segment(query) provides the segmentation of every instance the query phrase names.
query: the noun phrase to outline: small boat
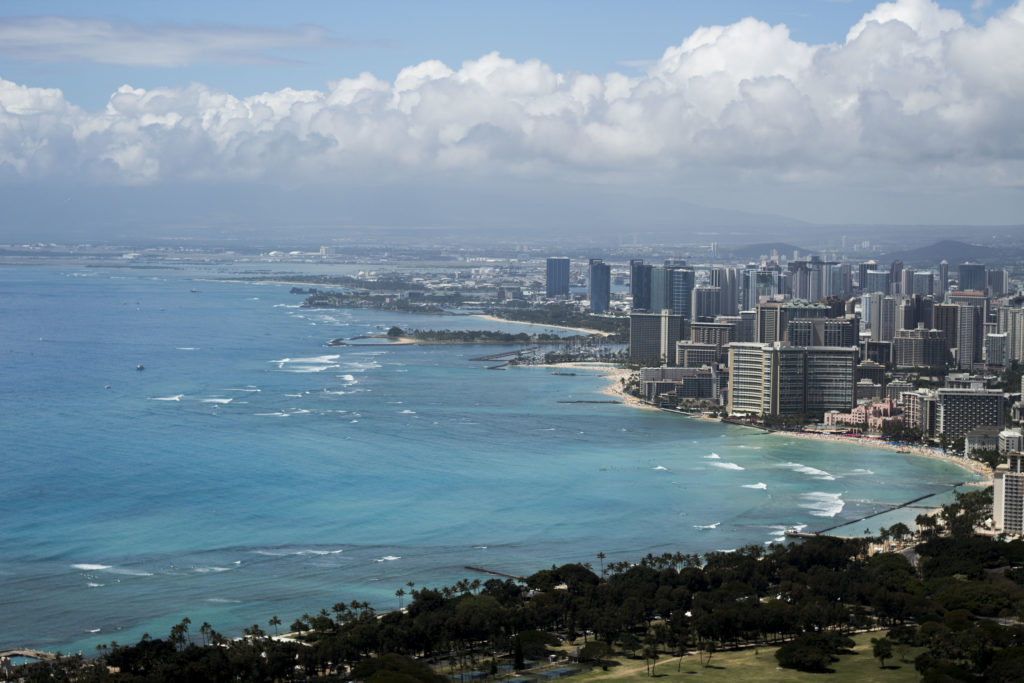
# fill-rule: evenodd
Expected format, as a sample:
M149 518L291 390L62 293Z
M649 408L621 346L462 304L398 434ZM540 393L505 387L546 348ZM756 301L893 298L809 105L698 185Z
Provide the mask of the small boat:
M142 364L138 364L136 368L137 371L142 371L145 369L143 365Z

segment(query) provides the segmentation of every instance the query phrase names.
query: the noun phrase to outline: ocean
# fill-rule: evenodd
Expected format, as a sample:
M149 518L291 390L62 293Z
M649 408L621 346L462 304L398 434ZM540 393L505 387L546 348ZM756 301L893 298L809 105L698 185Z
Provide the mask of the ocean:
M852 520L973 476L948 463L883 450L795 439L623 405L570 402L602 399L607 380L587 371L564 377L537 366L491 370L470 358L503 350L494 346L325 346L330 339L380 333L388 328L546 330L465 317L299 308L303 296L289 293L290 285L196 280L237 274L236 266L98 267L67 265L0 267L0 613L0 649L23 646L89 654L99 643L134 642L144 633L163 638L184 616L231 636L278 615L284 624L342 601L368 601L381 611L399 607L396 590L491 578L464 568L474 566L520 575L568 562L608 563L668 552L700 553L783 541L788 526L814 530ZM920 513L912 509L863 523L873 529Z

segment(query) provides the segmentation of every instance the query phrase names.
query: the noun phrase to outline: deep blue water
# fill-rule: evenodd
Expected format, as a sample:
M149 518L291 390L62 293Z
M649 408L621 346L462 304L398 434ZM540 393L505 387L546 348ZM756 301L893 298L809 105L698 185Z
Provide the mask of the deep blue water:
M872 449L797 440L620 405L558 403L597 398L606 381L594 375L554 376L542 368L491 369L469 359L504 347L325 347L325 341L399 327L524 330L529 328L459 317L416 316L368 311L300 309L288 286L195 281L211 271L15 266L0 268L0 529L0 645L90 651L99 643L135 641L144 632L163 637L184 615L231 635L278 614L284 623L340 601L368 600L381 609L397 608L396 590L413 580L419 587L485 577L464 570L470 564L522 575L563 562L635 560L649 552L705 552L779 540L787 526L827 527L969 478L962 470L940 462Z

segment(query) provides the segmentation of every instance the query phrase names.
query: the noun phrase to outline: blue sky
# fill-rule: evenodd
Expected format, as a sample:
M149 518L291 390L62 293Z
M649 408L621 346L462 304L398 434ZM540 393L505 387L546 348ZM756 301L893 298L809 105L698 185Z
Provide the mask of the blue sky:
M0 8L0 18L55 16L91 18L155 28L159 26L286 29L307 24L325 28L326 44L310 48L290 46L264 52L286 63L251 63L247 61L204 60L182 67L123 66L69 61L39 61L0 54L0 75L7 79L38 86L60 88L71 102L87 108L102 108L111 93L124 83L138 87L183 86L196 81L242 96L285 88L322 88L327 82L368 71L381 78L393 78L402 68L434 58L454 67L493 51L517 60L540 59L557 70L596 73L633 70L644 62L656 60L668 45L675 45L699 26L730 24L751 16L772 24L785 23L795 40L811 43L841 42L852 25L878 3L862 0L722 0L710 1L666 0L631 3L603 0L522 1L517 2L453 1L434 3L410 1L297 1L292 3L227 0L219 2L184 0L171 3L144 2L7 0ZM958 10L967 20L977 24L1011 3L1006 0L983 3L963 0L941 2L942 6Z
M587 213L588 198L618 196L629 223L669 225L687 203L820 223L1017 223L1024 207L1024 145L1019 118L1024 92L1024 6L1007 0L897 0L891 3L812 0L689 2L174 2L9 2L0 7L0 197L16 202L51 187L153 200L171 207L193 201L196 222L258 222L239 198L219 205L211 186L232 186L225 196L244 197L247 191L279 196L299 223L346 223L501 224L548 221L552 230L608 216ZM0 233L46 227L60 218L26 206L0 224ZM450 203L467 188L503 207L501 221L482 203L475 213ZM398 197L435 196L411 215L393 210ZM323 187L363 187L331 203ZM551 210L516 214L528 202ZM117 220L89 209L88 221Z

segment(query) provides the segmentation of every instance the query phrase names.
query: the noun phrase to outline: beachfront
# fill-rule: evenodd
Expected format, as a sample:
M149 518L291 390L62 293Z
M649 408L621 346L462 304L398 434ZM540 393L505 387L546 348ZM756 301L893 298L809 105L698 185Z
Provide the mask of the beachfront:
M984 479L985 485L990 485L993 480L993 471L983 464L965 457L952 455L937 447L903 444L888 442L880 439L808 432L762 430L776 436L824 441L889 450L939 460L956 465ZM634 407L652 410L662 410L625 391L625 385L633 371L611 363L589 362L569 362L547 365L543 367L598 370L604 378L608 379L608 385L601 390L603 394L616 397L624 403ZM719 421L721 419L700 415L694 415L678 412L678 414L692 418Z

